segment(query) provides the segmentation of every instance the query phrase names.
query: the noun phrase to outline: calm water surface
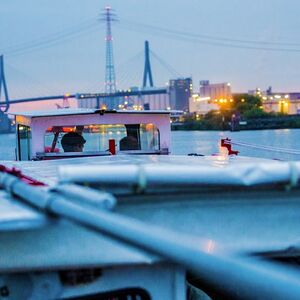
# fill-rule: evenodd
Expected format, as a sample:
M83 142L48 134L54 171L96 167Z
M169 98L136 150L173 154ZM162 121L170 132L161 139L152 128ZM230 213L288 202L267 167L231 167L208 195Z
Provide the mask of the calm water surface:
M249 143L263 145L300 150L300 129L282 129L278 130L268 130L248 131L232 132L210 131L176 131L172 132L172 154L185 155L189 153L195 153L208 155L220 152L219 151L219 143L221 138L229 137L234 141L246 142ZM264 151L255 149L235 146L237 147L232 147L240 151L240 155L291 160L300 160L300 155L290 155L267 151ZM13 160L15 156L15 134L0 134L0 160Z
M280 129L276 130L267 130L245 131L236 132L206 131L178 131L172 132L172 138L173 154L185 154L193 152L207 155L217 153L219 152L219 145L220 139L228 137L233 141L251 143L251 144L285 148L297 150L300 150L300 129ZM281 153L242 147L238 146L233 146L233 150L240 150L240 155L247 156L281 159L286 160L300 160L300 155L281 154Z

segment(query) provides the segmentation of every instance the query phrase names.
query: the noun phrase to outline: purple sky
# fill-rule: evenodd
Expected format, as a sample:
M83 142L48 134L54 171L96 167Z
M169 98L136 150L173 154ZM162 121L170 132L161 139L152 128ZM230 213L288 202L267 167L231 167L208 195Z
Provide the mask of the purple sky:
M0 48L5 57L6 78L11 98L21 98L70 92L95 92L104 90L105 60L105 25L97 21L103 8L108 4L114 8L119 20L117 24L113 24L114 50L117 84L120 89L141 85L143 68L143 49L145 39L149 40L152 51L167 65L172 66L168 68L152 57L152 68L155 86L163 86L171 78L178 76L192 76L194 83L194 90L197 91L199 80L208 79L212 82L231 82L233 91L245 91L259 87L264 89L271 85L274 91L300 91L300 19L298 15L300 8L300 0L212 0L208 1L196 0L172 0L167 1L155 0L112 0L108 2L97 0L1 0L0 5Z

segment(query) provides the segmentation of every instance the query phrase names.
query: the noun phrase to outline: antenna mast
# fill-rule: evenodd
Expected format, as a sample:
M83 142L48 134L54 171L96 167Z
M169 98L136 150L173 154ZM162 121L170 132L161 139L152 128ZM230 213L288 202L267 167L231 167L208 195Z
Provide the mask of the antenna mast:
M111 26L111 22L116 20L114 12L113 14L110 6L106 6L102 15L104 17L100 20L102 20L106 22L106 39L105 37L106 43L106 62L105 83L105 92L109 94L115 93L116 91L116 83L114 66L113 53L113 40Z

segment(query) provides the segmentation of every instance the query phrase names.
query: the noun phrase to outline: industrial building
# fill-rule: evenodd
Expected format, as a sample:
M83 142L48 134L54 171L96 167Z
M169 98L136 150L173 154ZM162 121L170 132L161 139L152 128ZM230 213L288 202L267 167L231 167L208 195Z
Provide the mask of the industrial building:
M223 83L211 83L207 80L202 80L204 81L200 81L199 93L201 97L209 97L213 101L221 99L225 99L230 100L232 97L231 88L231 84L227 82Z
M262 96L262 103L264 111L269 112L281 113L285 114L292 115L300 114L300 93L298 92L294 92L290 93L263 93Z
M192 78L188 77L190 78L185 78L171 79L169 82L169 90L170 102L170 106L172 110L176 110L189 111L189 99L191 96L193 91Z
M230 83L217 83L211 84L208 80L200 81L199 89L199 93L194 94L190 97L189 102L189 112L194 113L205 114L212 110L219 110L223 106L229 105L233 101L232 98L231 87Z

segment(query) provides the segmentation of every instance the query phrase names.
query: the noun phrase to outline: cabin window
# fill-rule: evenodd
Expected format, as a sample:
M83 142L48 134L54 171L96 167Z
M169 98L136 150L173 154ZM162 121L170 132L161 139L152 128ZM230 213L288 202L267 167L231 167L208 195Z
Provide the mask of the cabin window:
M59 126L55 126L48 128L45 134L45 152L55 153L68 152L89 152L108 151L109 147L109 140L114 138L117 147L117 151L135 150L146 151L156 151L160 149L159 136L159 131L155 125L151 123L145 124L121 124L105 125ZM82 144L81 146L76 144L77 142Z
M17 129L18 131L18 152L19 160L30 160L31 158L31 128L28 126L22 125L18 125Z

